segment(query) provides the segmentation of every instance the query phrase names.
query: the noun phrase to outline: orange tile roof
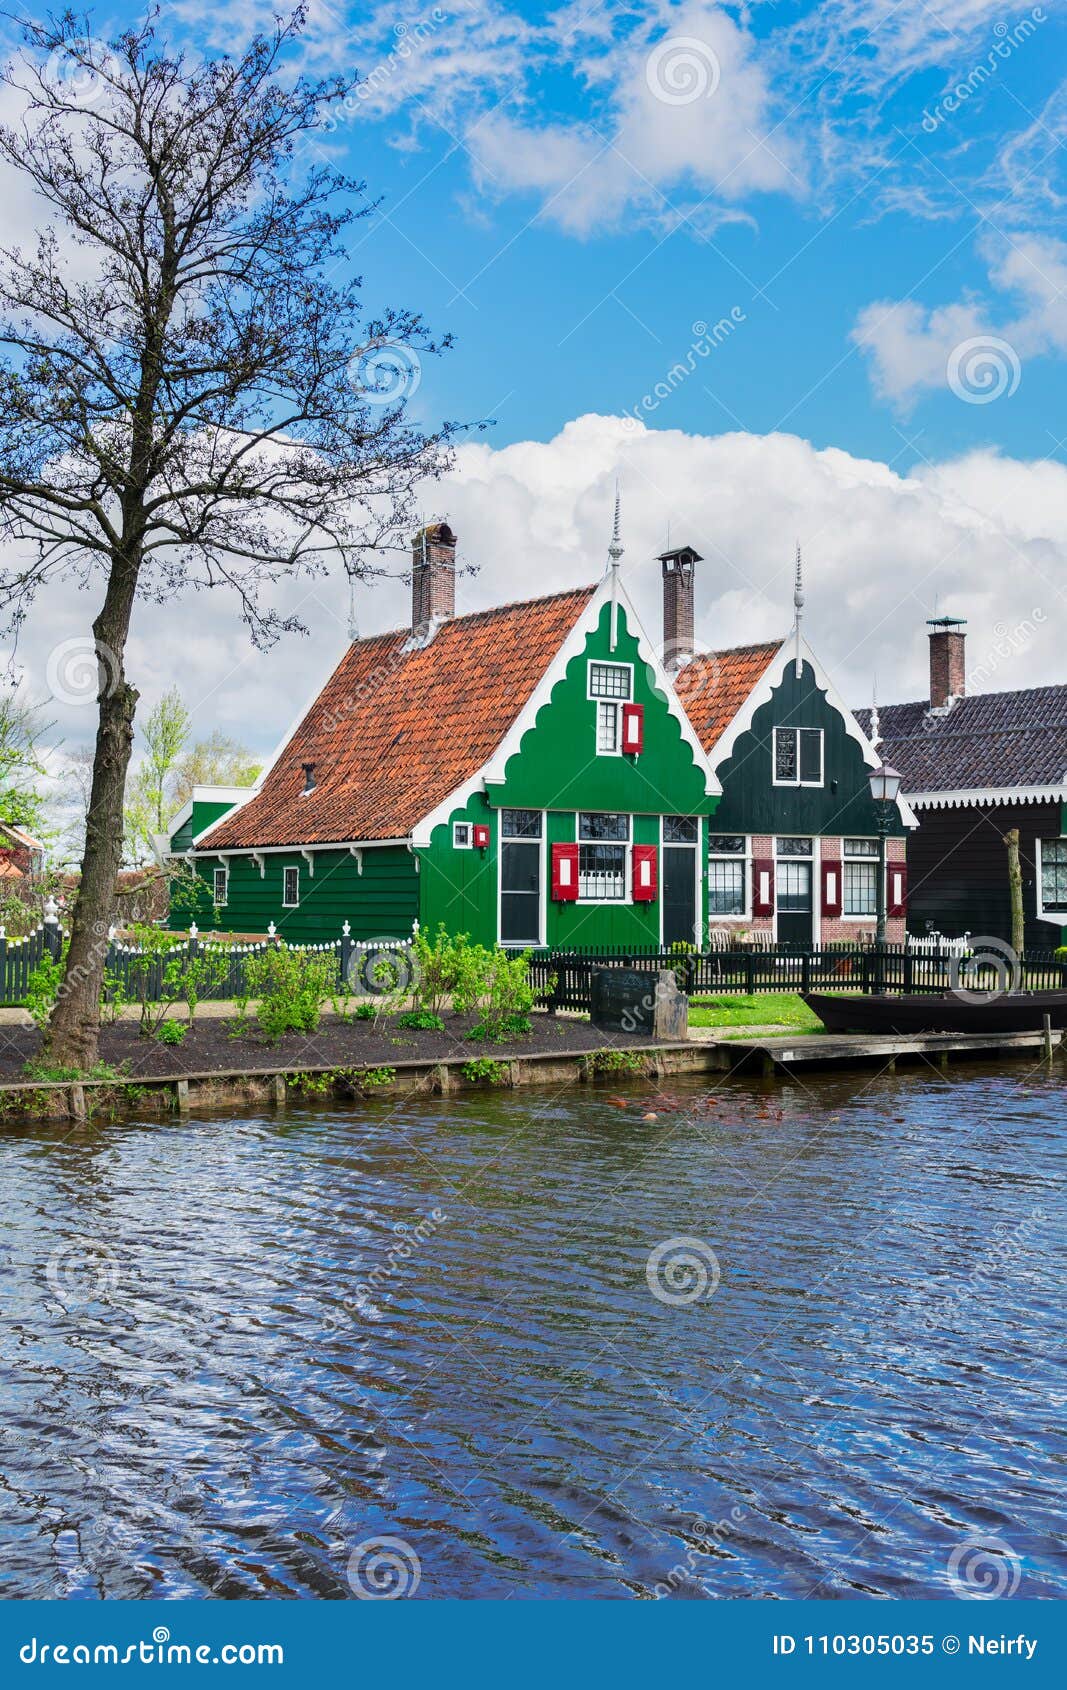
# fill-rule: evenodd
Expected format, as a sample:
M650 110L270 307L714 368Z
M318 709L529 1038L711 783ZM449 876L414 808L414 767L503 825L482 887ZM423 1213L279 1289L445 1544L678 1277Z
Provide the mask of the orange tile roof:
M782 647L783 641L775 641L698 655L675 676L675 689L705 751L710 753Z
M210 850L282 845L306 845L406 837L417 822L487 762L519 714L597 588L591 586L457 618L444 623L426 648L405 651L409 628L354 642L268 773L259 792L215 826L197 848ZM303 797L305 762L314 762L314 792Z

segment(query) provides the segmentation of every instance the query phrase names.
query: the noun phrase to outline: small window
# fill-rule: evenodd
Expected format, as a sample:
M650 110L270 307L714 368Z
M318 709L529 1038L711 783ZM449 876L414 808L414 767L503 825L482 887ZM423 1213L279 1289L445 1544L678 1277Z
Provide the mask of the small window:
M542 812L537 810L505 809L501 813L501 832L503 838L539 840L542 834Z
M709 840L709 854L720 855L744 855L746 847L746 836L726 836L712 834Z
M630 819L629 815L606 813L581 813L579 817L579 898L597 902L626 900L626 866L627 848L630 836Z
M300 872L297 867L286 867L283 872L283 907L293 908L299 906L299 880Z
M879 846L877 841L872 839L850 839L846 838L843 842L844 857L866 858L877 859L879 855Z
M698 840L698 821L694 818L688 818L669 816L663 818L663 843L697 844Z
M778 857L812 857L812 839L808 837L798 837L777 837L776 842L776 853Z
M869 917L877 915L877 894L880 848L876 840L862 838L846 838L843 842L842 889L842 914L846 916Z
M601 754L617 753L620 748L621 722L621 711L618 705L611 703L599 702L597 708L597 751Z
M708 868L708 900L709 914L713 916L745 915L746 911L746 840L744 836L712 836Z
M456 822L453 826L453 846L457 849L469 849L472 845L472 825L468 822Z
M822 786L823 782L823 733L822 729L776 727L773 732L774 783L780 785Z
M1062 913L1067 911L1067 838L1040 841L1041 877L1041 901L1043 910L1052 913Z
M226 905L228 896L228 870L224 867L214 869L213 883L213 900L215 905L220 907Z
M630 700L632 679L630 666L625 664L592 662L589 667L589 696L594 699L625 701Z

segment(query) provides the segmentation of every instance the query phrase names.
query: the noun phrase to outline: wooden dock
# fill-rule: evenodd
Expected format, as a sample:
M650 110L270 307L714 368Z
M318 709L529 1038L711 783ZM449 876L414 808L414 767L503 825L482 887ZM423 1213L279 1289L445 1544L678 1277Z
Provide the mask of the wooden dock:
M1011 1055L1051 1056L1063 1043L1063 1033L1035 1031L1022 1033L958 1034L834 1034L748 1038L716 1042L716 1068L729 1072L756 1067L769 1076L781 1071L807 1067L871 1064L893 1071L899 1062L923 1063L944 1070L952 1060L994 1059Z

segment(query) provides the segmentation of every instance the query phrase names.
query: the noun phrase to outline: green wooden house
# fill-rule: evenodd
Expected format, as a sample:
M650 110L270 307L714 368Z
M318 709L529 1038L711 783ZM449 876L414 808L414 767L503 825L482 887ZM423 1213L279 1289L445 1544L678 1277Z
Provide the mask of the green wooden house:
M456 618L454 611L455 536L443 522L419 532L414 545L412 625L355 642L279 748L256 787L240 793L199 788L172 827L167 848L196 868L196 891L175 890L171 924L252 934L274 929L295 942L335 938L346 921L354 939L399 938L442 924L484 943L520 946L647 946L701 938L706 924L704 860L720 784L650 639L645 635L613 564L600 584Z
M413 546L411 627L355 642L283 742L256 787L243 791L199 787L172 827L168 849L196 868L195 890L175 889L171 922L257 935L270 928L298 942L336 939L345 923L356 941L408 937L415 922L510 946L627 948L753 935L803 944L864 936L873 925L879 841L867 774L879 759L808 647L797 624L790 639L697 657L693 649L694 550L684 547L662 554L663 628L659 646L647 637L619 578L617 536L602 583L461 617L454 616L455 535L443 522L419 531ZM912 819L901 806L889 845L890 938L904 929L903 832Z

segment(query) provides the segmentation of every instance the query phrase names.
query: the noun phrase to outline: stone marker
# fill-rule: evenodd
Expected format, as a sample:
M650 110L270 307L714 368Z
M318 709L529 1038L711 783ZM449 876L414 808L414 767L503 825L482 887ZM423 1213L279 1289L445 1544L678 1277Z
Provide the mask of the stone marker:
M655 1039L683 1041L688 1039L688 998L679 988L673 970L667 969L656 972L619 968L593 969L590 978L592 1024L598 1028L635 1034L646 1034Z

